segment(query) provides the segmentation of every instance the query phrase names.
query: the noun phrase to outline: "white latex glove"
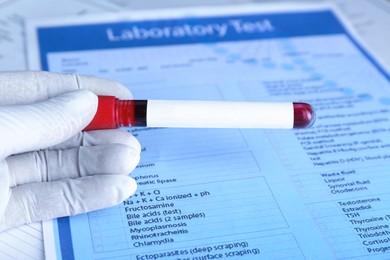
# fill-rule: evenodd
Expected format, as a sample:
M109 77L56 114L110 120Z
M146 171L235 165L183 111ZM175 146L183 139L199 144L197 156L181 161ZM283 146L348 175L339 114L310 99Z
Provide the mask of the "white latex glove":
M14 227L21 224L83 213L115 205L132 195L136 188L136 182L128 175L139 163L140 147L138 142L130 133L120 130L110 130L83 132L80 131L92 120L97 108L97 98L95 94L116 96L122 99L132 99L131 93L124 87L116 82L90 77L42 72L12 72L10 73L0 73L0 231Z

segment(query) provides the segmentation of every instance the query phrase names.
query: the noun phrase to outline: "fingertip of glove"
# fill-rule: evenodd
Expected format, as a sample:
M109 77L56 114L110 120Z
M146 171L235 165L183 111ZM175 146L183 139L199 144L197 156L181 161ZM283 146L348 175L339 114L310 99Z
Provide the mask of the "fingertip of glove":
M106 144L108 145L103 145L91 147L84 147L80 148L79 155L78 157L82 159L80 164L81 168L85 171L85 175L94 175L100 173L123 175L127 176L131 171L133 171L138 164L140 160L140 150L132 148L134 147L121 144Z
M126 176L120 176L121 180L117 187L118 189L118 203L119 203L125 200L134 194L137 188L137 184L135 180L133 178Z
M136 192L137 188L137 183L133 178L129 177L127 177L127 182L128 182L127 184L128 188L127 192L128 190L126 197L127 198L131 196Z
M84 190L79 192L85 195L82 199L85 201L82 203L77 202L77 199L70 200L74 205L83 204L87 206L82 211L78 210L75 210L74 214L82 213L105 208L115 206L121 203L128 198L134 194L137 188L137 184L135 180L129 176L119 175L100 175L102 176L84 177L80 182L84 183L80 187ZM80 196L76 196L76 198L80 198ZM90 187L86 190L85 189L86 187ZM76 201L77 203L73 202Z
M82 107L82 105L89 106L96 106L96 108L98 103L98 99L97 95L90 91L85 89L81 89L81 90L72 91L62 95L63 96L67 97L68 94L70 96L70 100L74 100L75 102L79 102L79 107Z
M116 131L118 142L126 145L130 147L139 154L141 151L141 146L139 142L136 137L135 137L130 133L128 131L120 130L122 129L117 129L113 131Z
M116 145L116 149L120 152L117 152L115 157L116 161L118 164L118 168L120 168L119 172L125 173L126 175L134 170L138 164L140 160L140 151L141 150L136 147L124 145Z
M86 90L77 90L63 94L57 97L60 103L66 110L76 118L81 118L83 126L91 121L96 112L98 103L98 99L96 95L90 91Z
M129 89L119 82L103 78L99 78L97 77L84 75L74 74L80 89L88 89L99 95L108 95L115 96L120 99L132 99L132 95Z

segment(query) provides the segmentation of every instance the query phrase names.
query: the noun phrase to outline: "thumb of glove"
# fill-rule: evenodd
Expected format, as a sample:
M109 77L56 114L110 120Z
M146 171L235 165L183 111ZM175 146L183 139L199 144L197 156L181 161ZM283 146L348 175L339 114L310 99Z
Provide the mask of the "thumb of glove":
M57 144L66 140L80 131L91 121L97 110L97 96L91 92L86 90L77 90L37 103L26 105L0 106L0 144L0 159L3 159L12 154L41 149Z

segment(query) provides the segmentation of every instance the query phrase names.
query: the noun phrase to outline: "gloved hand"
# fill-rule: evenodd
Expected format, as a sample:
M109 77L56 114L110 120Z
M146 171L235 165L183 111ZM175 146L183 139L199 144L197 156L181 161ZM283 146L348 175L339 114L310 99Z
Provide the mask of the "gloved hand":
M132 99L131 93L123 86L115 82L91 77L43 72L12 72L10 73L0 73L0 231L26 223L87 212L115 205L132 195L136 188L136 182L128 176L139 162L140 146L138 142L130 133L120 130L109 130L81 132L92 119L97 109L97 95L113 95L123 99Z

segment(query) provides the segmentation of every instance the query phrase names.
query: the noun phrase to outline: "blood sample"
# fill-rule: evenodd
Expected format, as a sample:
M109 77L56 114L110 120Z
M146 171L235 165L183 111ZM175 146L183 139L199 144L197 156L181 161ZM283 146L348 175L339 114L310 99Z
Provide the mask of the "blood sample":
M284 129L303 128L313 125L315 118L315 114L312 106L306 103L296 102L242 102L220 101L201 101L179 100L120 100L112 96L99 96L98 110L92 122L83 130L111 129L130 126L139 127L175 127L198 128L272 128L276 129L280 128Z

